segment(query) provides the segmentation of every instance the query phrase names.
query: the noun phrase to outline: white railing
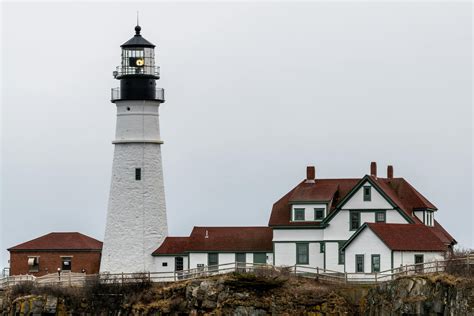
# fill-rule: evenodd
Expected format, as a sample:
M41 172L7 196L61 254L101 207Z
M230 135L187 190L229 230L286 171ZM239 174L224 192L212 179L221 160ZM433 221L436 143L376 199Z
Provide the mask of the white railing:
M9 287L24 282L33 282L38 285L45 285L52 284L64 286L82 286L89 280L94 280L103 283L125 283L141 281L162 282L173 282L207 277L215 275L234 272L267 273L273 273L281 275L292 275L301 277L310 278L333 283L367 283L371 284L389 281L408 275L426 274L444 272L449 263L465 267L469 270L474 263L474 255L466 257L408 265L374 273L352 273L342 272L321 268L298 265L282 267L265 264L243 263L236 262L190 269L181 271L165 272L123 273L114 274L104 273L87 275L83 273L62 272L60 275L55 273L37 277L30 275L9 276L0 279L0 289Z

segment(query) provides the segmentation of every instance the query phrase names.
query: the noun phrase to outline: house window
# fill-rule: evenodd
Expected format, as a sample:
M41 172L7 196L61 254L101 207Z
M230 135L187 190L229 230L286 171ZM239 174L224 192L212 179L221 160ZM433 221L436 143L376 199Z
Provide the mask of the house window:
M304 221L305 219L305 209L294 209L294 221Z
M253 263L260 264L266 264L266 260L267 258L266 253L254 253L253 256Z
M29 272L39 272L39 257L28 257L28 262Z
M379 272L380 272L380 255L378 254L371 256L371 267L372 273Z
M62 264L61 265L61 270L66 271L71 271L72 267L72 257L61 257Z
M350 230L356 230L359 228L360 224L360 213L355 211L351 211L350 214Z
M363 189L363 200L366 201L371 201L371 187L369 186L364 186Z
M141 168L135 168L135 180L139 181L140 179L141 181Z
M297 243L296 246L296 263L299 264L309 264L309 244L307 243Z
M356 254L358 255L355 255L356 265L356 273L364 273L364 255L360 254Z
M168 265L168 263L166 262L162 262L162 266L165 267L169 266Z
M208 262L209 270L215 270L219 267L217 267L218 263L218 253L208 253Z
M324 217L324 209L322 208L315 208L314 211L315 211L314 216L315 220L322 220Z
M344 264L345 262L345 257L344 250L342 248L345 243L345 241L339 241L338 244L338 264Z
M320 253L324 253L325 251L325 243L324 242L320 242Z
M375 222L386 222L386 215L385 211L379 211L375 212Z

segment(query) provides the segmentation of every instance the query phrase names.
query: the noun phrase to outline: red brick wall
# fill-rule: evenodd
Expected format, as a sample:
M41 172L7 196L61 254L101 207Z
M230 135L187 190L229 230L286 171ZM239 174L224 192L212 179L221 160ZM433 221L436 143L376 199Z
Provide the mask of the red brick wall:
M94 274L99 272L101 254L100 252L84 251L80 252L74 251L53 251L49 252L43 251L40 252L36 251L27 251L18 252L12 251L10 254L10 275L31 274L37 276L41 276L50 273L57 273L57 267L61 268L61 256L68 256L72 257L71 268L71 272L81 272L84 268L87 274ZM29 272L28 258L32 256L39 256L39 272Z

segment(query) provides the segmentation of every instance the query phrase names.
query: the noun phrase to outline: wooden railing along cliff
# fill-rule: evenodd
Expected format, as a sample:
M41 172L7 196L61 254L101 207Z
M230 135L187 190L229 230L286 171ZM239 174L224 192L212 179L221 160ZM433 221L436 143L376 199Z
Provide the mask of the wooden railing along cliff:
M357 283L372 284L390 281L402 276L445 272L449 265L469 270L474 267L474 255L464 257L402 266L396 268L374 273L355 273L341 272L322 268L299 265L282 267L264 264L244 263L236 262L172 272L152 272L108 274L110 273L92 274L76 273L64 271L60 274L55 273L37 277L30 275L7 276L0 279L0 290L25 282L32 282L39 285L83 286L89 280L95 280L104 283L117 283L134 282L142 280L148 280L152 282L173 282L193 279L234 272L276 273L284 275L292 275L334 283Z

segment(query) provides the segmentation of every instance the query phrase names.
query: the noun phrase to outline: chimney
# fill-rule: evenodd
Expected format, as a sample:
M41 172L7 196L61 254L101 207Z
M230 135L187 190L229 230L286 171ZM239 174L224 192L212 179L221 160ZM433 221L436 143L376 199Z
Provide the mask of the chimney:
M306 175L306 183L315 183L315 167L313 166L307 166Z
M376 162L371 162L370 169L370 175L374 177L377 177L377 167Z
M392 179L393 177L393 167L392 165L388 165L387 168L387 178Z

